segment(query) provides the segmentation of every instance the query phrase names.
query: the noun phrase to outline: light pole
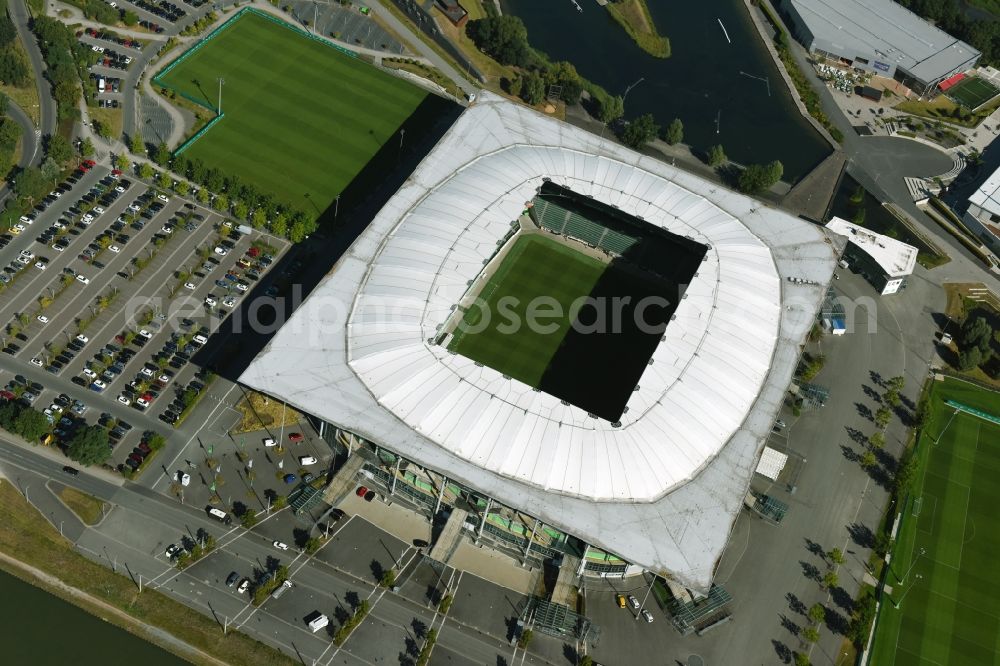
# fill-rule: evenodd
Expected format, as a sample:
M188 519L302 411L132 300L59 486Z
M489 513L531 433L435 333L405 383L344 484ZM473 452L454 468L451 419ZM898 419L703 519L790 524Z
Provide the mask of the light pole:
M909 592L916 585L916 581L922 579L922 575L918 574L915 577L914 583L909 586L904 592L900 598L898 602L891 599L891 596L889 601L893 604L894 609L899 610L901 604Z
M222 113L221 101L222 95L222 87L225 83L224 78L220 77L217 79L219 84L218 89L218 101L217 112L220 116Z
M926 550L923 548L921 548L917 556L911 564L910 566L901 578L898 578L898 583L900 584L904 583L909 574L920 559L920 558L926 554Z
M341 195L339 194L338 194L335 199L335 222L337 218L339 213L339 200Z
M649 595L656 580L656 576L654 575L650 582L645 595L640 605L640 611L635 615L634 620L638 620L642 613L642 610L644 610Z
M632 89L644 81L644 77L641 77L633 83L627 87L622 97L622 115L624 115L624 106L627 96ZM607 127L607 123L604 123L600 137L603 139L603 135Z

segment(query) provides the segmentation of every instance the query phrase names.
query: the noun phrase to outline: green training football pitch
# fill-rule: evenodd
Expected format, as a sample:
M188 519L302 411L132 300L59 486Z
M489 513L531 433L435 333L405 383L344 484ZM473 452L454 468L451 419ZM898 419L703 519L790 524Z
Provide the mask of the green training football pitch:
M912 666L958 664L965 666L1000 666L1000 577L995 574L997 554L1000 549L1000 469L1000 426L944 405L946 398L1000 416L1000 395L950 378L931 387L931 420L919 442L920 472L909 500L903 507L903 516L886 584L894 587L891 595L883 596L871 664L891 666ZM888 597L901 605L896 610Z
M538 234L531 234L517 239L478 296L485 307L474 305L463 315L464 333L457 329L449 349L511 377L537 388L547 367L573 323L571 305L578 298L588 296L607 266L599 261ZM542 326L530 327L525 323L529 307L542 297L550 304L558 304L561 315L557 317L536 317L537 321L552 330L543 330ZM511 321L521 322L521 326L510 326Z
M1000 93L1000 89L990 82L978 77L967 77L947 91L947 96L951 97L955 102L971 110L975 110L988 102Z
M223 77L222 106L225 117L185 151L187 158L197 158L227 174L239 174L245 181L306 212L326 209L387 141L398 136L398 128L428 94L423 90L270 19L246 12L157 81L216 108L219 78Z

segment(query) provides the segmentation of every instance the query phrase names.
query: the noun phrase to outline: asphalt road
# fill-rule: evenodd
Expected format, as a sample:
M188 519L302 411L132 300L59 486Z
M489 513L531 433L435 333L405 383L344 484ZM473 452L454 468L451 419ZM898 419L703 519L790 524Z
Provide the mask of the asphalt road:
M28 56L38 89L40 104L41 134L46 137L55 133L57 122L57 118L55 101L51 95L49 82L44 78L45 64L37 42L29 27L30 15L24 0L11 0L8 4L8 11Z

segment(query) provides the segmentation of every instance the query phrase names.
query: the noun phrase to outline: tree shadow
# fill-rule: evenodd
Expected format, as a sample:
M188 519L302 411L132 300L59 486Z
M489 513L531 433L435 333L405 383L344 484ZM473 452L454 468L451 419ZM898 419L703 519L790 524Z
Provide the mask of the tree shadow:
M849 426L845 426L845 430L852 441L859 444L865 444L867 441L867 436L863 432L858 429Z
M884 466L887 473L894 474L898 465L898 460L894 455L888 452L884 449L877 449L873 452L880 465Z
M351 616L351 613L341 605L338 605L334 610L334 616L339 624L343 625L348 621Z
M808 538L805 538L806 546L808 551L814 555L815 555L826 561L826 554L825 550L821 544L815 542Z
M781 616L781 626L795 636L798 636L801 630L800 626L783 614Z
M858 415L865 419L869 421L874 421L874 415L871 409L868 405L858 402L854 403Z
M782 663L789 664L792 658L792 651L788 646L776 639L772 639L771 641L777 656Z
M418 618L414 618L411 622L411 627L416 638L418 639L422 639L426 636L428 628L426 623Z
M861 457L860 455L848 446L841 444L840 447L843 455L848 461L852 462L856 462L860 461Z
M808 562L800 561L799 563L802 568L803 575L808 578L815 581L820 582L822 578L820 570L814 565Z
M404 643L405 641L405 655L419 656L420 647L416 640L410 637L406 637Z
M376 582L380 582L382 580L385 570L382 564L377 560L373 559L370 563L370 570Z
M882 404L882 396L875 389L865 383L862 387L863 391L867 397L875 402L880 405Z
M836 586L829 589L831 599L835 605L843 610L848 614L854 613L855 603L852 597L842 587Z
M358 593L353 591L350 591L345 594L345 601L350 605L352 609L357 609L360 604L360 599Z
M309 530L300 528L293 528L293 542L297 547L302 548L305 546L310 537Z
M793 612L804 615L807 613L807 607L794 593L788 592L785 597L788 602L790 608Z
M900 404L893 409L894 414L898 417L904 426L911 428L915 426L916 422L913 409Z
M873 384L880 388L885 388L885 384L881 375L881 374L873 370L869 370L869 377Z
M854 523L848 526L848 532L853 542L858 546L864 548L873 548L875 544L875 534L870 528L862 524Z

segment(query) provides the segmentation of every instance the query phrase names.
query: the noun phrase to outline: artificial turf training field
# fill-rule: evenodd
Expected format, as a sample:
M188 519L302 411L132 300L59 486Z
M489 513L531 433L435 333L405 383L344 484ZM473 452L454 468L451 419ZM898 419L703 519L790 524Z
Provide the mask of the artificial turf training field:
M388 140L399 137L397 129L427 95L423 90L267 18L246 12L157 81L216 108L219 76L223 78L222 107L225 117L183 153L228 174L239 174L243 180L304 211L327 208Z
M947 95L957 103L971 110L975 110L988 102L1000 93L1000 89L990 82L978 77L968 77L948 90Z
M919 666L927 665L1000 666L1000 576L995 572L1000 543L1000 426L944 405L945 398L1000 416L1000 394L983 390L952 379L933 383L931 391L931 419L919 442L920 471L903 510L903 517L886 583L893 586L891 598L901 604L897 611L884 594L870 663L880 666Z
M474 304L465 313L463 321L469 332L463 333L458 328L448 349L534 387L539 387L545 371L557 351L572 323L570 307L575 299L589 294L606 268L605 264L538 234L531 234L517 239L479 294L489 317L488 323L482 324L485 314L482 308ZM562 317L543 320L556 325L552 332L544 333L522 325L514 333L504 331L508 318L500 314L498 303L515 299L511 310L523 324L526 320L527 308L538 297L552 298L561 306Z

